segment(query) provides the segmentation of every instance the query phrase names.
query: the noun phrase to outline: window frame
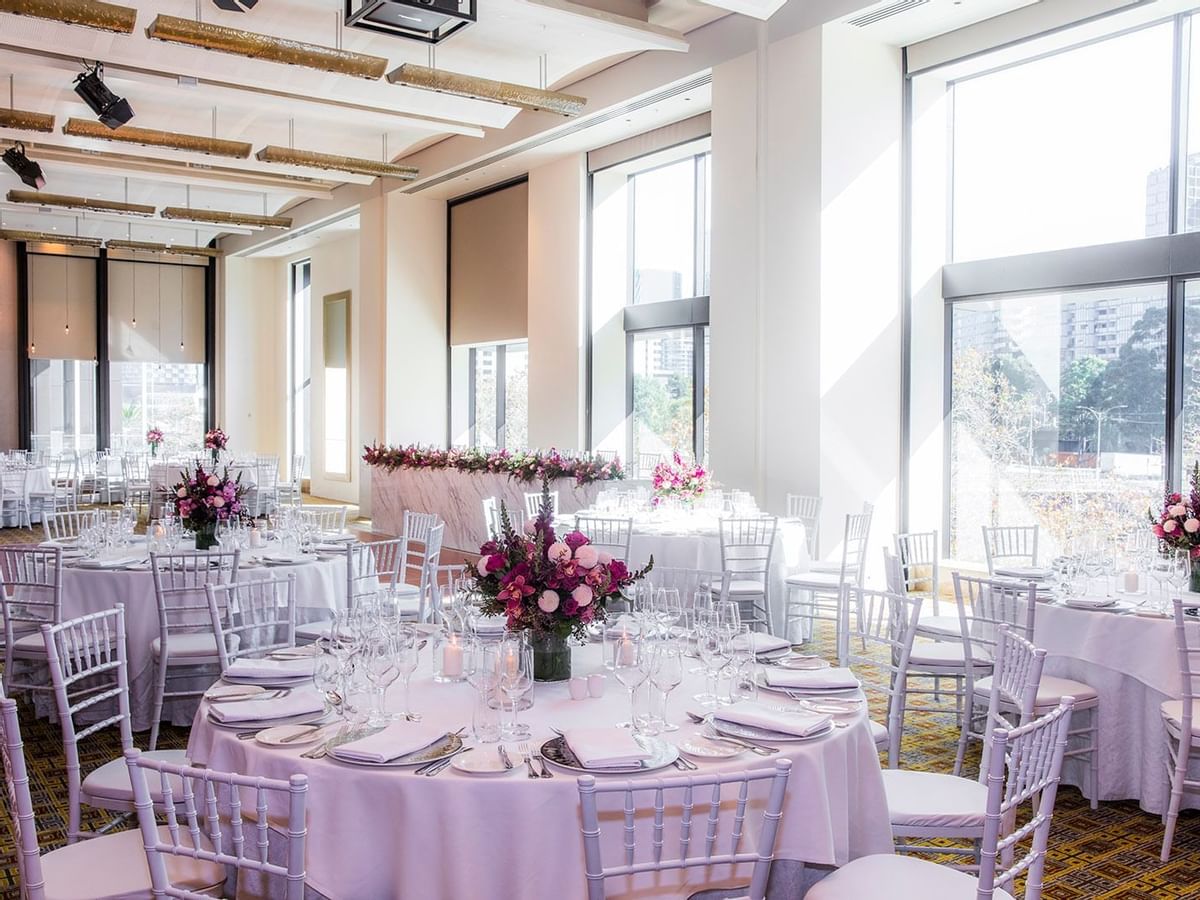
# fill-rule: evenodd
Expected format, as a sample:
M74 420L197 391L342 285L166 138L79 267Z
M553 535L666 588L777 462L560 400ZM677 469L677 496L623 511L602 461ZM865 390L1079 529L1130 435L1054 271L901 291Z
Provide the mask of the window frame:
M287 313L288 336L287 349L288 357L287 366L288 376L287 425L288 459L287 463L289 475L294 479L299 474L302 478L304 473L291 473L291 466L300 449L297 442L296 421L297 401L307 390L310 410L309 430L311 434L311 393L312 379L311 336L312 260L310 256L292 261L289 266ZM309 313L309 375L297 389L298 363L295 336L297 309L297 282L300 271L304 266L308 269ZM311 466L311 445L304 464Z
M468 348L467 376L468 446L478 449L476 376L477 372L477 350L487 348L491 348L495 354L496 361L494 375L496 385L495 394L495 408L496 450L519 448L507 448L507 373L506 356L508 348L524 345L528 354L528 339L492 344L475 345Z

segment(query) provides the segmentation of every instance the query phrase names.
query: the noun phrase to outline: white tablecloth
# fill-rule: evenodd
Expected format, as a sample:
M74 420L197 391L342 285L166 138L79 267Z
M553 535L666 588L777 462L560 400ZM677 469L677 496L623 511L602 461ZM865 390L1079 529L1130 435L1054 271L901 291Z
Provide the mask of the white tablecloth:
M154 663L150 643L159 636L157 607L152 574L149 570L102 570L67 567L63 574L63 618L67 619L111 608L119 601L125 604L131 707L135 730L141 731L150 728L153 712ZM271 567L249 563L250 557L244 552L238 575L239 580L281 578L292 572L296 575L296 621L300 624L328 617L330 610L344 606L346 590L346 567L344 558L321 559L300 565ZM186 725L191 722L196 706L194 700L168 704L163 719L177 725ZM144 552L144 545L131 552Z
M1098 692L1100 700L1100 800L1136 799L1144 810L1157 814L1165 810L1168 794L1165 773L1166 750L1159 706L1163 701L1180 697L1180 678L1173 620L1068 608L1055 604L1039 604L1036 612L1034 642L1049 652L1044 673L1087 683ZM1087 760L1068 759L1064 767L1064 782L1082 787L1086 782ZM1200 807L1200 799L1185 796L1185 806Z
M303 749L269 749L210 726L199 711L188 747L191 758L202 765L281 778L300 772L309 776L307 872L310 886L333 900L470 897L474 900L559 900L586 896L577 786L574 774L558 768L553 779L529 780L522 767L502 777L471 777L449 769L435 777L416 776L411 769L373 769L299 757ZM793 764L776 853L777 858L835 865L868 853L891 852L891 835L877 753L863 718L812 742L781 744ZM534 707L522 714L532 727L535 747L553 736L549 728L614 723L629 716L627 693L610 677L602 699L569 700L566 684L536 685ZM452 731L470 723L472 694L469 684L433 684L429 656L424 654L412 686L414 710L424 714L425 722ZM616 878L606 882L609 898L684 897L705 885L748 882L748 870L732 874L725 868L645 877L632 886ZM605 859L612 862L620 852L619 796L601 806L606 828ZM700 686L701 675L689 675L671 697L671 717L678 722ZM729 762L699 763L702 771L770 767L773 759L745 754ZM574 675L603 671L598 646L574 649ZM756 837L767 784L757 783L746 818L747 838ZM654 805L651 793L649 815L639 816L639 843L646 849ZM678 741L696 729L686 724L665 738ZM693 834L693 852L702 852L703 824ZM402 698L398 683L389 694L389 705L395 709ZM732 805L722 813L722 828L730 827ZM706 816L707 806L697 797L696 817ZM661 773L667 777L684 774L670 767ZM494 744L471 752L495 753Z
M38 493L47 494L52 492L51 480L48 468L41 466L30 468L26 470L8 470L0 473L5 491L19 491L24 477L25 500L28 505L29 495ZM17 527L23 524L15 513L4 515L3 527ZM36 509L30 508L31 521L36 523L41 521L41 511L40 506Z

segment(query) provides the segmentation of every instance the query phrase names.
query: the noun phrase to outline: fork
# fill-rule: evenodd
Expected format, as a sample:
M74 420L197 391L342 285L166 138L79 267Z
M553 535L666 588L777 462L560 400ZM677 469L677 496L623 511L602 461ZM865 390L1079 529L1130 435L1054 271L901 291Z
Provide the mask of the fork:
M533 779L540 778L533 765L529 743L523 742L518 745L517 752L523 756L528 770L527 777Z

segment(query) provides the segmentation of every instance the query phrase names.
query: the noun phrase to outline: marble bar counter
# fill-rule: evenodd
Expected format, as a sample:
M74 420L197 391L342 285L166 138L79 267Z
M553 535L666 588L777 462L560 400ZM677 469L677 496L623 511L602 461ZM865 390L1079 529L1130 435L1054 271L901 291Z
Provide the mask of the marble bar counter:
M504 502L508 509L525 512L525 493L540 490L540 483L527 483L513 480L506 474L464 472L446 469L430 470L372 468L371 493L373 531L401 535L405 510L437 513L445 523L443 546L474 554L487 538L482 501L493 496ZM578 486L573 478L560 478L550 481L550 490L558 492L559 514L569 514L593 505L597 495L606 485L619 485L623 482L599 482Z

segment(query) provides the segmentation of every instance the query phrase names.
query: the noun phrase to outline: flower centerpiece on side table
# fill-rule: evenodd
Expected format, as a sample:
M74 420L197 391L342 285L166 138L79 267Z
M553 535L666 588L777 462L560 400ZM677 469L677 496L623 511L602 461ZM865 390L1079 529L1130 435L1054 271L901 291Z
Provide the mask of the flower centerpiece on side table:
M1151 508L1149 514L1152 531L1159 541L1161 550L1188 551L1191 563L1189 591L1200 592L1200 462L1197 462L1190 475L1190 492L1186 497L1177 492L1167 492L1161 512L1157 516Z
M220 451L226 448L228 441L228 436L219 426L206 432L204 438L204 448L211 452L212 464L216 465L218 461Z
M488 615L506 615L508 632L530 631L536 681L563 681L571 676L571 653L568 641L572 637L583 643L587 638L587 626L605 621L607 603L622 596L622 590L642 579L653 568L653 557L644 568L630 573L625 563L592 546L586 535L574 530L558 540L552 525L552 510L546 483L537 517L525 524L524 533L518 533L512 526L504 504L500 504L501 534L480 546L481 557L471 573L473 590L483 598L482 609Z
M150 449L151 456L156 458L159 447L164 442L164 434L158 427L151 427L146 434L146 442Z
M181 472L182 480L166 492L166 498L173 513L179 517L184 528L195 534L196 550L208 550L217 544L216 533L218 523L239 517L243 509L242 499L245 492L240 474L236 480L230 479L227 468L222 477L198 464L193 472Z
M656 508L666 499L675 499L689 507L709 489L712 483L711 475L701 464L686 464L677 450L672 452L672 460L659 462L655 467L652 474L652 485L654 493L652 503Z

